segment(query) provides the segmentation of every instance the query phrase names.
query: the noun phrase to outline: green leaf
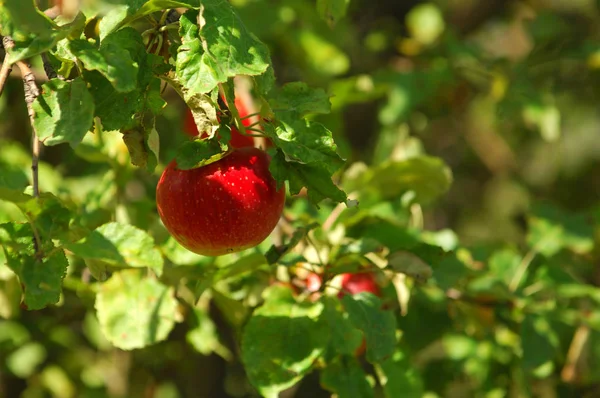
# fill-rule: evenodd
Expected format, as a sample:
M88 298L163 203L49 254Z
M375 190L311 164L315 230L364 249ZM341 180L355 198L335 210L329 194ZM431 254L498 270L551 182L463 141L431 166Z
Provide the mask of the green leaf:
M96 70L106 78L112 85L116 91L125 93L134 90L136 87L138 70L139 66L131 57L130 53L124 48L123 43L115 42L103 42L99 49L89 42L81 39L73 40L69 43L69 49L84 65L85 69L90 70Z
M265 256L260 253L254 252L237 259L231 263L219 268L208 274L203 276L203 278L197 282L196 291L197 296L200 296L204 291L218 282L230 278L249 272L253 271L263 266L268 265Z
M276 112L287 111L291 111L303 116L312 113L319 113L326 114L331 112L331 104L328 96L323 89L318 88L314 89L310 88L303 82L292 82L284 85L273 92L269 96L269 104Z
M419 257L413 253L406 251L395 251L397 252L390 253L388 257L388 267L395 272L402 273L419 281L423 282L430 278L433 272L430 266Z
M278 181L289 180L290 194L294 195L298 194L303 187L307 187L308 198L314 205L325 199L329 198L337 202L347 202L347 197L345 192L339 189L333 182L331 178L331 174L325 165L320 163L307 164L303 164L296 162L287 162L283 153L279 150L271 161L269 169L273 176Z
M214 138L212 139L203 139L188 141L184 142L179 148L176 156L177 168L183 170L187 170L203 166L221 159L227 155L218 139Z
M85 27L86 19L82 13L78 13L72 22L64 24L53 30L49 35L45 34L31 34L29 38L21 41L16 41L9 58L10 62L16 62L37 55L55 48L60 41L66 38L79 37L82 33Z
M101 261L110 265L120 267L131 267L136 268L147 267L153 270L159 277L162 273L163 265L163 259L160 252L155 246L153 238L145 232L131 225L114 222L100 226L79 242L67 244L64 246L76 255L88 260Z
M133 16L135 9L132 10L130 5L115 4L103 17L100 21L99 25L99 36L100 40L104 40L107 35L113 32L126 23L133 20Z
M38 367L46 360L48 354L44 346L37 342L28 342L10 354L6 359L6 367L16 376L24 379L33 375Z
M488 261L490 272L494 277L503 281L507 287L509 286L522 260L522 256L514 249L507 248L496 252L492 255Z
M21 38L17 32L33 33L38 35L47 36L54 25L50 19L49 19L41 12L36 8L34 0L5 0L0 5L0 33L3 35L8 35L12 36L13 40L20 40Z
M268 48L248 31L237 14L229 3L218 0L203 1L200 11L190 10L180 17L180 34L182 38L182 44L178 49L176 64L176 74L185 87L189 89L191 94L200 93L207 93L214 89L219 83L224 83L229 78L239 75L245 75L254 76L263 74L271 63Z
M442 13L436 5L431 3L426 3L415 6L406 16L406 25L413 38L425 45L429 45L435 42L445 29L445 24Z
M114 273L109 280L101 284L97 297L95 306L102 331L107 339L115 346L121 349L128 350L144 347L165 340L175 324L178 303L174 296L174 288L165 286L155 279L150 277L143 277L139 270L124 270Z
M555 105L551 105L536 103L535 102L526 105L523 110L523 117L527 124L537 127L543 139L549 142L555 142L561 137L561 114L559 109Z
M40 54L54 47L57 42L64 36L55 31L49 36L34 36L21 41L16 41L14 46L9 53L9 62L14 63Z
M407 397L405 398L419 398L423 396L423 382L415 366L409 361L404 352L400 351L396 351L393 356L375 365L376 372L379 380L384 390L385 398Z
M185 266L197 264L204 261L208 258L192 252L186 249L182 246L171 236L167 240L161 247L163 253L173 264Z
M14 47L8 55L8 62L12 64L25 58L33 56L45 51L54 46L57 41L66 35L66 31L60 33L60 29L55 29L56 25L35 7L35 2L32 0L9 0L0 3L0 34L3 36L10 36L14 42Z
M231 352L220 342L217 329L214 323L206 312L198 308L193 308L190 315L192 328L187 332L186 337L187 342L198 352L204 355L209 355L214 352L218 354L227 360L230 360L232 356Z
M385 199L396 198L407 192L414 192L414 201L426 204L436 199L448 191L452 181L451 171L441 159L428 156L420 156L401 161L388 161L370 169L345 187L350 191L357 189L374 193Z
M85 82L79 77L69 82L53 79L41 86L41 95L37 97L33 104L34 113L34 124L40 140L49 146L67 142L73 147L77 146L92 126L93 122L94 108L93 98L87 89Z
M328 23L332 27L342 18L346 15L347 10L350 0L317 0L317 9L320 17Z
M265 256L269 264L275 264L279 260L286 254L296 247L308 234L312 230L319 227L319 223L313 223L296 229L290 238L288 242L281 246L277 246L273 245L265 254Z
M325 166L326 169L331 175L344 165L344 161L337 153L337 147L332 137L332 133L323 125L319 123L310 121L301 117L299 113L288 111L283 112L275 112L278 122L275 126L274 132L270 129L264 129L267 136L272 139L285 155L285 160L289 162L296 162L304 164L308 164L317 163Z
M303 51L303 61L320 75L331 76L341 75L347 72L350 67L350 59L346 53L335 43L329 38L322 34L320 34L314 29L303 29L298 31L293 40L298 42Z
M214 288L211 293L215 305L223 315L225 320L236 328L241 328L247 321L250 310L243 302L234 299Z
M43 308L50 304L54 304L59 301L62 283L68 264L64 251L54 247L51 241L45 240L39 250L40 256L36 255L33 240L34 232L29 224L6 223L0 225L0 240L2 244L8 267L18 276L24 291L24 302L28 309L35 310Z
M89 84L91 93L94 98L96 109L96 116L101 117L103 130L124 130L134 128L139 124L137 119L142 119L143 113L149 112L155 115L159 113L166 103L160 96L161 84L160 80L154 75L163 74L166 65L163 58L146 52L140 33L128 26L108 36L104 42L112 46L121 46L126 49L133 61L139 66L137 75L134 79L135 90L125 93L118 90L101 74L96 71L84 71L84 78ZM135 118L136 113L139 117Z
M353 355L360 346L363 340L363 333L357 329L349 319L348 313L343 311L339 300L333 297L323 296L322 300L325 306L325 309L323 314L328 324L331 337L331 344L333 348L337 353L345 355Z
M26 201L17 203L18 207L35 226L42 240L46 240L57 239L61 240L76 237L79 232L77 225L71 225L72 211L64 205L62 201L52 194L43 192L38 198L31 197Z
M133 126L132 118L135 114L143 109L143 94L140 90L135 90L128 93L123 93L116 90L109 81L98 72L93 71L91 72L84 72L84 79L90 86L89 90L94 98L95 106L95 114L102 120L102 126L105 131L119 130Z
M580 254L589 252L593 249L594 243L593 227L587 222L585 215L581 214L571 214L549 204L539 204L534 209L528 219L529 225L529 229L527 237L527 242L532 248L546 256L550 257L556 254L563 249L568 249Z
M257 388L262 395L268 398L275 398L282 391L298 382L311 370L315 361L323 352L330 338L327 323L322 319L323 305L319 303L300 303L296 302L290 289L282 286L275 286L268 289L265 293L265 303L255 311L244 329L242 341L242 360L245 365L250 382Z
M323 387L329 391L336 394L338 398L371 398L375 397L373 388L368 381L366 373L355 358L341 358L337 357L333 362L329 363L322 372L320 381Z
M32 197L24 193L23 192L26 186L29 185L29 181L28 177L22 169L21 167L8 163L0 162L0 200L3 200L14 203L23 202L28 200ZM0 143L0 145L4 145L4 143Z
M342 298L342 302L349 315L349 319L355 326L365 334L367 348L366 355L367 360L372 363L380 362L391 356L394 351L396 343L395 328L396 330L396 321L392 312L381 309L382 304L380 299L371 293L364 292L353 295L346 295Z
M159 0L139 1L135 0L126 5L118 5L113 7L102 19L100 23L100 38L103 39L109 34L128 24L153 13L173 8L180 8L199 7L200 0L183 0L179 1L169 0Z
M531 372L541 378L547 377L553 369L553 361L557 354L559 346L558 336L546 318L536 315L528 314L521 324L521 345L523 352L522 366L527 371Z

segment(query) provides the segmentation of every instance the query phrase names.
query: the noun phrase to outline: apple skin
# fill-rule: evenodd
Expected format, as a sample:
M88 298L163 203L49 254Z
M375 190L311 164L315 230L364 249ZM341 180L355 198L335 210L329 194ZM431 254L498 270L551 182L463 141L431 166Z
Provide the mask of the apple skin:
M188 170L177 170L175 159L167 166L158 183L156 193L156 201L159 214L167 230L182 246L195 253L207 256L216 256L241 251L258 245L270 234L278 222L285 204L285 185L279 188L268 169L270 160L268 155L262 150L251 147L237 149L220 160L199 168Z
M306 278L306 290L309 292L313 293L317 292L321 289L322 283L322 279L320 275L311 272Z
M377 296L381 295L380 289L376 282L373 273L357 273L355 274L347 273L341 275L341 284L342 290L338 294L338 298L342 298L344 295L349 294L353 295L362 292L370 292Z

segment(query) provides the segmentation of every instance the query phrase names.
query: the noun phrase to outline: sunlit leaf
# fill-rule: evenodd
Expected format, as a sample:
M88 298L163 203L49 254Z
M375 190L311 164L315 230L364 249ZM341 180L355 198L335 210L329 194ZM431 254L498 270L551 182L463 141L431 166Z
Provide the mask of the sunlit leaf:
M401 351L396 351L393 356L380 363L376 364L376 369L379 380L384 390L385 398L393 398L401 396L408 398L418 398L423 396L423 382L416 368L408 359L405 353Z
M132 267L136 268L147 267L155 271L158 275L162 275L163 259L159 250L155 247L154 240L145 232L131 225L123 224L114 222L105 224L93 231L83 239L75 243L70 243L65 245L70 251L79 256L89 260L94 260L103 262L113 266L124 267Z
M556 207L546 204L541 204L536 206L529 217L529 229L527 239L529 245L537 251L547 256L551 256L566 248L578 253L585 253L592 250L594 241L593 236L593 230L591 226L587 221L584 215L568 213Z
M69 82L53 79L41 86L41 95L37 97L33 104L33 108L35 112L34 123L39 138L44 144L49 146L67 142L74 147L80 143L84 135L89 131L93 124L94 106L93 98L87 89L85 82L80 77Z
M176 73L181 82L193 93L207 93L217 86L217 84L226 82L228 78L238 75L247 75L251 76L260 75L266 71L270 63L269 49L247 30L239 17L231 6L218 0L203 1L200 11L190 10L180 17L182 44L178 50L176 65ZM226 63L220 62L221 59L227 59Z
M310 113L328 113L332 110L328 95L321 89L317 89L309 88L304 82L293 82L284 85L270 94L269 103L272 108L276 111L291 111L303 116Z
M43 308L50 304L58 303L62 289L62 283L68 264L64 251L54 247L51 241L41 241L37 254L34 245L34 232L29 224L6 223L0 225L0 238L8 266L18 276L24 290L24 302L28 309L34 310Z
M145 347L166 339L174 325L176 317L177 301L174 296L174 287L167 287L152 277L146 277L138 270L124 270L114 273L109 280L100 285L95 306L102 331L108 340L117 347L126 350Z
M278 286L270 288L266 295L265 303L254 312L244 330L242 341L242 359L246 367L250 381L265 397L272 398L277 397L279 392L291 386L303 378L311 369L315 361L324 350L329 340L328 327L321 317L323 310L323 305L319 303L297 303L293 297L291 290L285 287Z

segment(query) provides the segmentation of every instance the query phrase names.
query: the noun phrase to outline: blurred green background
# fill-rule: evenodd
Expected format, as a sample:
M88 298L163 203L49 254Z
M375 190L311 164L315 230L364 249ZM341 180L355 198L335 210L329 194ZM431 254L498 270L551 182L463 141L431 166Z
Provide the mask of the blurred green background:
M582 286L600 285L600 257L598 251L600 212L600 2L595 0L443 0L427 2L408 0L349 0L347 15L335 23L322 19L314 0L231 0L250 30L270 47L278 84L300 80L329 91L334 112L316 118L330 128L348 165L361 162L372 168L387 161L407 159L422 153L442 158L453 172L453 182L448 193L421 210L424 230L442 231L436 237L468 247L476 260L487 259L494 251L501 273L505 258L528 248L538 219L552 221L541 251L556 267ZM0 267L0 367L0 397L255 397L238 361L227 362L219 354L201 355L186 342L186 324L177 325L167 342L130 353L112 348L100 334L97 320L88 310L92 298L76 286L67 286L65 300L58 306L35 312L21 310L12 304L20 288L8 269ZM511 366L514 335L507 331L517 319L491 305L472 308L454 307L460 317L432 298L415 299L409 303L409 314L400 327L409 337L414 362L422 373L425 390L433 397L600 397L600 328L577 326L577 322L532 324L531 328L552 328L551 338L526 342L559 347L549 369L535 365L533 377ZM125 167L116 178L126 182L104 191L96 175L112 173L83 149L74 152L67 144L42 150L41 187L54 193L68 192L75 203L107 203L118 188L125 190L122 205L129 221L144 229L152 229L156 218L152 197L157 176ZM28 168L29 129L21 82L15 70L0 100L0 163L17 168ZM176 145L183 142L183 103L169 90L164 95L169 104L157 123L163 164L174 156ZM290 397L330 397L319 387L317 375L310 375ZM219 310L210 312L223 344L229 347L236 337ZM599 298L577 305L575 313L600 317ZM106 156L126 165L128 159L125 147L117 145ZM0 202L0 222L12 220L16 213L9 204ZM583 345L573 369L570 354L576 334ZM90 223L104 216L102 204L89 211ZM472 326L482 333L461 334ZM40 62L33 64L43 80ZM565 297L557 297L553 305L558 306Z

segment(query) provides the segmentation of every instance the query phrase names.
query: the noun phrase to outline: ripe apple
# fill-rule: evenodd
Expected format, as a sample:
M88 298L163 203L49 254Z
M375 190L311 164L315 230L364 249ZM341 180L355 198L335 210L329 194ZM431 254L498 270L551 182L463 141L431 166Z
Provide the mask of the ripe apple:
M175 160L170 163L163 173L157 185L156 198L159 215L168 231L183 246L195 253L208 256L216 256L239 251L256 246L270 234L278 222L284 206L285 198L285 186L279 188L268 169L270 160L268 155L260 149L250 147L237 149L216 162L191 170L178 170Z
M347 294L354 295L363 292L370 292L377 296L381 296L380 289L375 280L373 273L357 273L355 274L347 273L341 275L341 289L338 295L340 299ZM355 352L356 357L363 355L366 350L366 340L363 338L361 345Z
M375 294L376 296L380 296L380 290L372 273L357 273L355 274L347 273L341 275L341 290L338 294L338 297L341 298L348 293L352 295L362 292L369 292Z

